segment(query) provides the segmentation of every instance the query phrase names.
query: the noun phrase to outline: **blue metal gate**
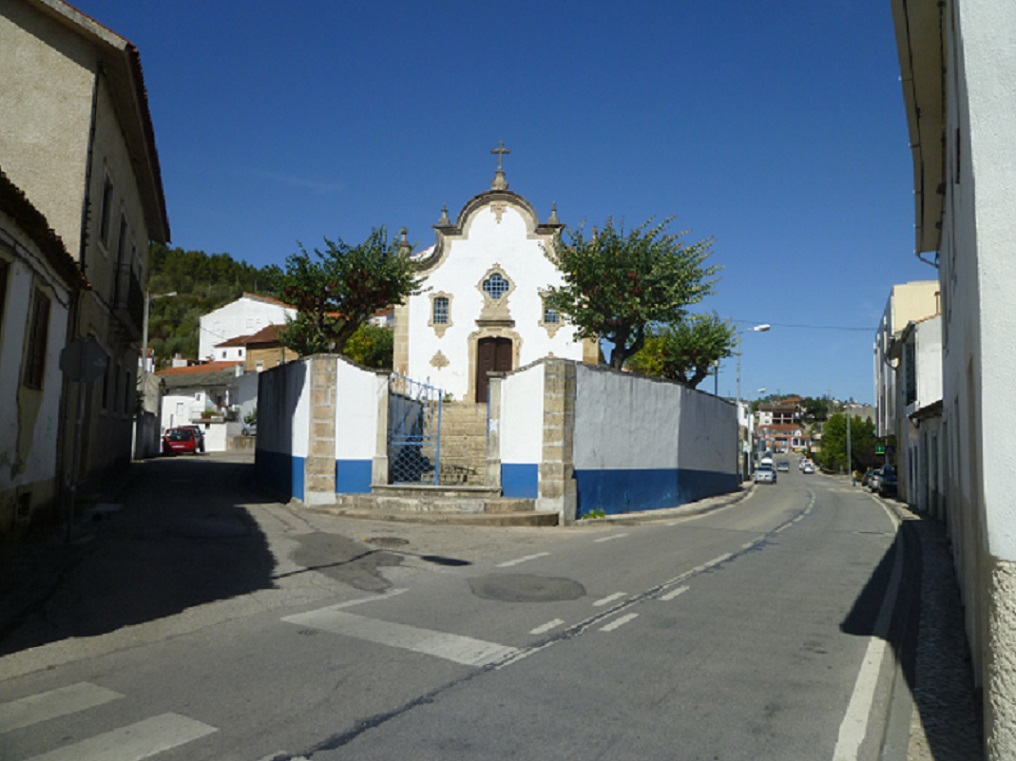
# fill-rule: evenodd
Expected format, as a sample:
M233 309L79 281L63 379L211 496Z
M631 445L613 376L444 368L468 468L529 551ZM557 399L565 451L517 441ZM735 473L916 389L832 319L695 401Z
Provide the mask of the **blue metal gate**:
M392 373L389 382L389 420L387 445L389 468L389 483L396 484L416 483L438 485L440 481L440 435L443 391L439 388L415 381L398 373Z

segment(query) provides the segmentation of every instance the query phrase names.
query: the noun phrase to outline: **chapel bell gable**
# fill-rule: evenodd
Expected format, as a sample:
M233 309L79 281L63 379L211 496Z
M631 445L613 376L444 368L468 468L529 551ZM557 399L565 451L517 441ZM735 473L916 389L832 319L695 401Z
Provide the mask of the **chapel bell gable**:
M442 389L447 398L481 404L487 401L489 373L509 372L548 356L596 361L598 354L595 342L576 340L574 327L544 305L544 298L550 288L562 284L561 274L548 254L562 226L554 206L546 222L541 223L534 207L523 197L509 190L502 160L510 151L501 144L491 152L498 156L497 169L490 188L468 200L452 223L444 206L435 229L435 245L413 255L424 278L423 288L395 310L394 370Z

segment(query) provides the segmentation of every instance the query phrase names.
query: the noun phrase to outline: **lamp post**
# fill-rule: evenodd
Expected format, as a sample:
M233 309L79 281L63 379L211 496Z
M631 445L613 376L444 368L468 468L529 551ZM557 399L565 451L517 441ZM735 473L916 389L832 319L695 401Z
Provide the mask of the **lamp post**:
M739 483L743 481L745 476L744 447L741 438L740 414L741 406L741 358L742 352L737 351L737 377L736 381L737 389L737 397L736 406L738 419L737 423L738 427L738 467ZM767 332L771 329L771 325L767 323L763 323L753 326L746 330L738 330L739 335L749 332ZM750 463L748 467L750 470Z
M148 342L149 320L151 301L161 298L175 297L178 293L174 291L160 294L151 294L148 290L145 293L145 304L143 318L143 338L142 357L141 380L140 385L141 389L142 407L142 412L145 410L147 372L148 358Z

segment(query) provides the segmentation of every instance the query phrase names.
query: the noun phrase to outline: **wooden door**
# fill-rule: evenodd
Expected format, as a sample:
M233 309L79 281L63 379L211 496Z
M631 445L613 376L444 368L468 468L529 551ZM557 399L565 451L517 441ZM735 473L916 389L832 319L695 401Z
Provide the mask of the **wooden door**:
M475 399L476 403L485 403L488 399L489 380L488 372L506 372L512 370L513 352L513 347L511 339L490 337L479 339L477 349L476 390Z

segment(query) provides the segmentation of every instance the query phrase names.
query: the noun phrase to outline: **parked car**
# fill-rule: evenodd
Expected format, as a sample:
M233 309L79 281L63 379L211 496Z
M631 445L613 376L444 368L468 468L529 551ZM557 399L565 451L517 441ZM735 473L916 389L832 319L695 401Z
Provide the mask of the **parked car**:
M803 474L813 474L815 471L814 467L810 461L806 461L801 469Z
M257 436L257 422L255 421L250 423L245 424L242 430L242 436Z
M187 425L179 427L189 429L194 431L198 449L198 451L203 452L205 451L205 438L203 429L197 425Z
M881 474L881 470L876 468L869 476L867 484L867 488L871 491L877 493L879 489L879 482Z
M163 436L163 452L166 454L179 454L186 453L197 454L199 450L199 446L197 436L192 427L176 427L167 429Z
M766 483L775 484L777 481L777 473L771 464L760 464L756 470L754 476L754 481L757 483Z
M790 472L790 467L788 460L780 460L777 464L776 469L780 472Z
M862 487L868 487L870 482L871 477L875 472L875 468L868 468L864 473L861 478L860 482Z
M879 471L877 492L881 496L896 496L898 483L895 467L891 465L886 465Z

